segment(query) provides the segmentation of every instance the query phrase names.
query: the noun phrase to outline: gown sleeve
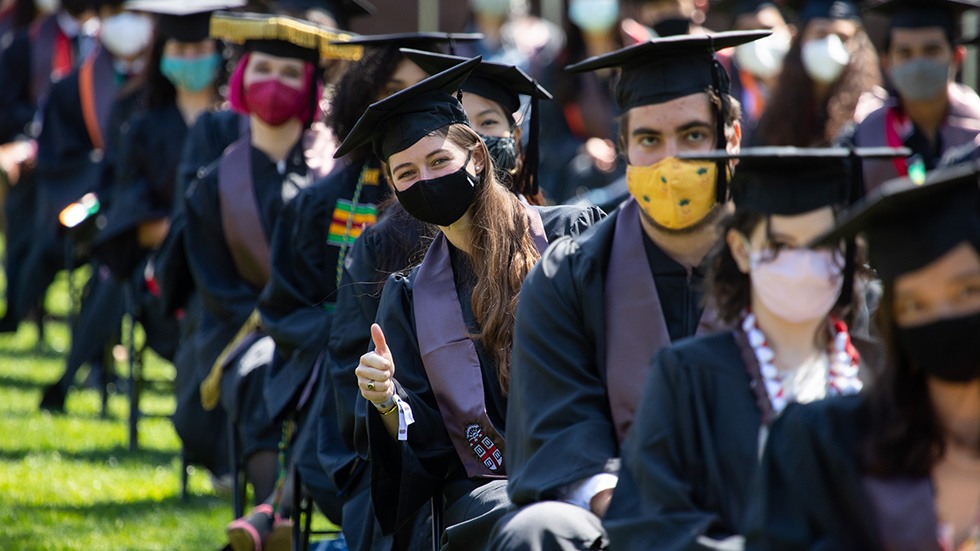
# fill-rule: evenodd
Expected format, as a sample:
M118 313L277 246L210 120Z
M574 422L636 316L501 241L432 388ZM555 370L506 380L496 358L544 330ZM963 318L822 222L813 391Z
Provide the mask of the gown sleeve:
M367 409L367 429L371 455L372 481L372 495L378 520L385 533L391 533L407 522L413 521L419 508L440 491L451 466L459 460L446 431L419 353L412 303L411 276L396 273L387 280L376 319L384 332L395 366L395 383L397 395L411 407L415 422L408 427L407 441L397 442L385 429L380 412L360 397L361 406Z
M331 275L324 258L324 233L317 225L324 225L326 220L322 201L310 190L306 190L284 206L276 223L271 242L271 263L270 278L260 296L259 305L263 326L276 343L276 359L269 374L270 379L265 392L268 407L272 416L280 416L299 389L307 380L321 351L325 350L333 315L326 307L333 299L334 286L327 283Z
M772 426L746 518L746 550L809 550L814 551L880 549L871 516L872 506L864 494L859 459L862 419L866 419L868 414L862 407L863 396L850 396L841 398L831 398L809 404L790 404Z
M507 415L508 425L506 460L508 465L510 498L518 505L549 499L560 499L563 487L603 472L617 473L619 449L610 415L605 383L595 364L597 338L588 317L602 316L602 295L597 266L591 264L580 266L575 263L576 242L566 238L554 242L524 281L517 308Z
M32 121L36 108L31 98L30 89L30 41L29 34L25 29L18 32L9 46L0 53L0 80L3 84L0 88L0 144L7 143L26 131L26 126Z
M724 532L722 519L703 503L703 482L707 477L706 464L712 460L698 442L698 422L707 416L695 409L699 401L684 358L672 348L665 348L658 353L648 379L629 437L624 445L620 478L604 523L615 549L647 549L653 541L659 550L682 550L709 549L697 543L698 535L708 535L711 539L721 540L734 534Z

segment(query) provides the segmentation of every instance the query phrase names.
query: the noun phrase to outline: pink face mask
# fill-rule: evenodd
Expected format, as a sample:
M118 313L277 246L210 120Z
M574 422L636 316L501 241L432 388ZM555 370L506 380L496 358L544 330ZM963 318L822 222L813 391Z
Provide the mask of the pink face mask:
M266 123L272 126L278 126L283 124L293 117L302 120L308 110L309 98L306 91L296 89L283 83L276 79L270 79L250 84L247 88L245 95L245 102L249 112L257 116Z
M763 260L758 250L750 253L750 276L752 291L768 309L776 315L790 322L799 323L824 317L828 314L838 300L843 284L843 259L840 252L823 250L795 249L783 249L773 260Z
M278 126L295 117L308 125L312 120L311 103L306 91L310 89L314 71L312 64L306 63L303 91L286 85L275 79L270 79L250 84L246 90L244 83L244 75L251 53L244 54L229 79L229 102L234 110L247 114L253 113L269 125Z

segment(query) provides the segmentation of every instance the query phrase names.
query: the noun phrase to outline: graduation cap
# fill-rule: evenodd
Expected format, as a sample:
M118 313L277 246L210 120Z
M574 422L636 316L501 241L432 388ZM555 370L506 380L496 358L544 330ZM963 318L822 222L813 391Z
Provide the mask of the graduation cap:
M342 59L355 60L360 58L361 49L355 47L345 48L335 45L351 39L353 35L329 29L302 19L279 15L251 13L237 13L219 12L212 15L210 23L210 33L212 37L236 44L243 44L246 50L264 52L276 56L297 58L315 62L324 59Z
M844 19L849 20L860 20L860 9L854 0L808 0L803 6L799 13L799 17L801 22L801 27L806 25L809 20L817 18L836 20Z
M448 44L450 53L455 53L455 44L459 42L471 42L481 40L485 37L482 33L456 33L434 32L416 32L412 33L403 33L368 35L361 35L335 45L338 46L357 46L379 48L402 48L425 49L434 44Z
M906 178L892 180L875 189L862 201L846 211L839 217L837 226L825 235L815 240L814 245L834 243L863 233L868 243L869 261L883 279L891 280L900 275L923 267L963 242L971 243L975 249L980 250L980 165L975 162L931 171L924 183L919 186Z
M518 189L534 196L538 191L537 182L539 122L538 99L552 99L552 95L523 70L516 66L486 61L482 61L461 85L461 91L480 96L499 104L507 114L512 114L520 108L520 95L528 95L531 99L528 144L521 176L524 181L519 183ZM402 48L401 52L427 73L435 74L458 65L468 58Z
M124 9L155 14L159 15L156 28L157 36L164 39L174 39L180 42L199 42L208 38L211 14L216 11L244 7L247 0L127 0L123 5Z
M750 42L770 35L772 31L730 31L703 35L683 35L659 38L602 55L592 57L564 68L571 72L583 72L609 68L622 68L615 90L618 105L623 112L635 107L666 102L678 98L712 89L726 94L730 87L730 80L725 70L716 59L715 51Z
M508 113L515 113L520 107L520 95L526 95L540 99L551 99L552 95L523 70L517 66L487 61L482 61L462 84L461 89L465 92L472 93L496 102ZM400 51L428 74L435 74L456 66L470 58L405 48Z
M906 148L808 148L786 147L742 148L737 154L720 151L677 155L681 159L719 161L738 160L730 185L733 199L737 209L747 209L767 214L786 215L797 215L827 206L852 204L863 187L860 177L862 166L859 160L904 157L912 152Z
M433 131L452 124L469 124L462 106L455 95L459 90L461 85L479 64L482 58L478 56L429 77L382 100L370 105L341 144L333 157L339 158L367 143L372 143L374 151L378 158L384 160L394 153L404 150Z
M967 10L980 8L980 4L975 0L887 0L872 7L867 11L883 15L889 18L889 29L900 28L912 28L941 27L951 38L957 34L959 17Z

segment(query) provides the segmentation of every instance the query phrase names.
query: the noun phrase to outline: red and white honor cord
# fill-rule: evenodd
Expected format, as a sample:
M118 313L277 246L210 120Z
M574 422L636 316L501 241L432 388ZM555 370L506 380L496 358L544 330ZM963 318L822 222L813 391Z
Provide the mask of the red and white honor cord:
M838 396L858 393L864 385L859 377L859 354L852 344L846 324L839 319L831 318L830 325L833 332L832 345L829 354L830 366L828 372L828 396ZM789 398L785 388L783 376L773 363L774 353L770 347L764 334L758 326L755 316L750 312L745 314L741 326L746 335L759 365L762 378L775 414L780 414L787 404Z

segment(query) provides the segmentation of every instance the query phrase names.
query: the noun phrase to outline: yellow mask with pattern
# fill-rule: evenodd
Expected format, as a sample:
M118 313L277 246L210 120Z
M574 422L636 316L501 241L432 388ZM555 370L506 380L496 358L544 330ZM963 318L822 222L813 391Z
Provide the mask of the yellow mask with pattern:
M717 166L715 162L707 161L688 161L669 157L649 166L627 166L626 176L629 191L639 205L656 223L665 228L679 230L693 226L705 218L716 203Z

